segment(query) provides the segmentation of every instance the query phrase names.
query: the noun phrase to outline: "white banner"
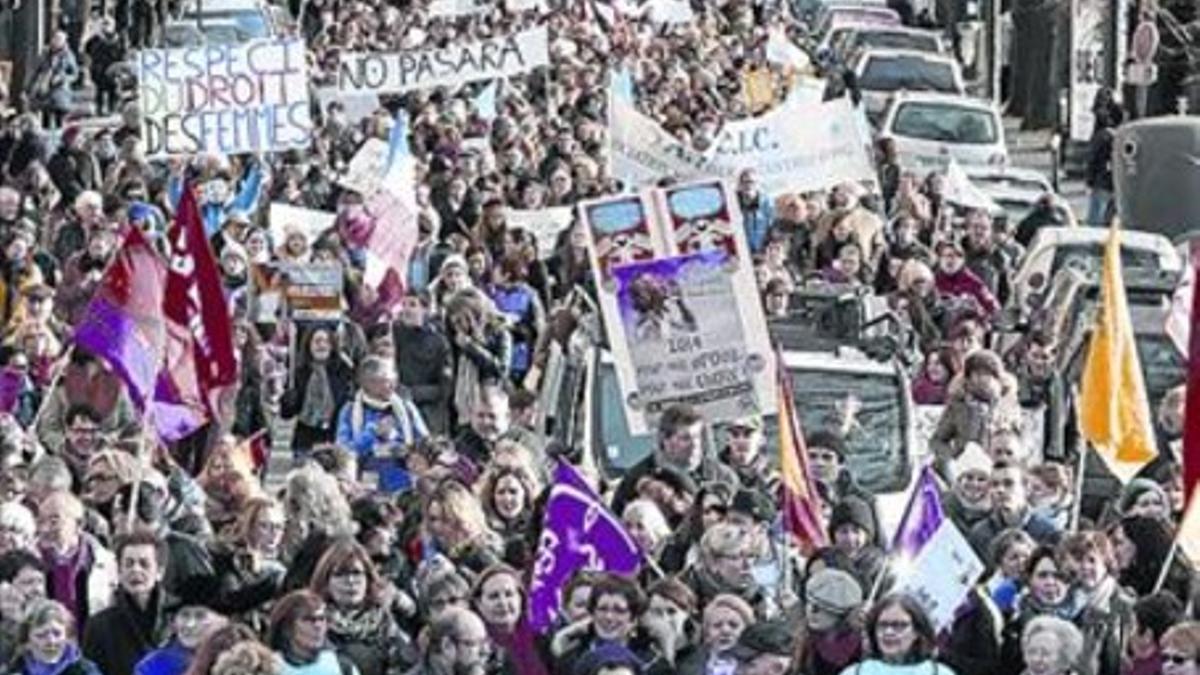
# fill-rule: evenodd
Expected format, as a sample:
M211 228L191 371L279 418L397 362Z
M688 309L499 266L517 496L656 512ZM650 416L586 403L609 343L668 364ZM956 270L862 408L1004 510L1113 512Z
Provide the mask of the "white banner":
M633 105L616 97L610 97L610 152L612 176L621 182L626 190L653 185L665 177L688 179L700 177L706 174L704 156L688 148L651 118L636 110Z
M214 153L222 155L261 152L278 152L309 147L313 124L311 119L305 45L300 41L258 41L242 45L209 45L191 48L142 50L136 59L146 155L155 157Z
M523 210L509 209L506 214L506 221L509 229L519 228L531 232L537 240L539 258L548 258L553 252L559 233L569 228L572 222L573 212L572 207L551 207L537 210Z
M332 227L336 219L336 214L329 212L316 210L280 203L271 203L269 211L269 231L273 244L277 248L282 248L285 244L287 231L294 228L302 233L310 245L325 231Z
M323 111L327 112L329 104L335 100L341 103L347 124L356 125L364 119L370 116L381 108L379 96L372 92L365 92L354 94L341 94L336 87L331 86L316 89L315 93Z
M447 17L451 18L484 13L490 10L489 3L484 0L434 0L429 5L428 9L430 17Z
M984 571L984 566L968 542L948 517L942 523L931 539L926 543L908 569L904 569L902 563L893 563L893 571L898 578L895 590L910 596L924 608L939 633L951 625L955 612Z
M844 182L875 182L876 176L872 154L872 142L860 108L855 108L847 97L824 102L806 102L802 98L790 99L767 115L726 124L719 136L711 161L713 174L733 179L744 169L755 168L763 191L773 195L823 190Z
M339 91L344 92L402 93L415 90L442 86L453 87L476 81L516 76L549 64L548 33L545 25L499 38L492 38L436 49L418 50L396 53L376 53L362 52L343 55L339 66Z

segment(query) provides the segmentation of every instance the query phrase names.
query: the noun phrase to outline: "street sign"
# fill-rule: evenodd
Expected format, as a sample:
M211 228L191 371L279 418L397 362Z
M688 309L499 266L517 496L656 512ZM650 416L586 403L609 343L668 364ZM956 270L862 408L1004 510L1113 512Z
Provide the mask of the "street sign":
M1127 66L1126 77L1126 82L1131 85L1140 86L1148 86L1156 82L1158 75L1158 65L1151 63L1138 63L1131 63Z
M1160 33L1155 21L1143 20L1137 27L1132 39L1132 57L1135 62L1143 65L1151 63L1158 49L1160 42Z

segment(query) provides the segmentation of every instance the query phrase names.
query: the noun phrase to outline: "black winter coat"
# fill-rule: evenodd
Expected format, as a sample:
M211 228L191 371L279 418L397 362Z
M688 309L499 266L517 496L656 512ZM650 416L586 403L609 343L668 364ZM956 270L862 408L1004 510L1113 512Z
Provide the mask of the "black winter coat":
M393 332L398 382L409 390L413 401L420 411L431 434L444 434L449 432L449 404L453 391L452 371L453 364L449 342L443 334L430 325L419 328L415 328L396 323Z
M161 645L169 634L169 624L163 610L163 594L160 588L154 594L146 610L139 609L132 599L122 590L117 591L114 604L89 619L84 632L82 650L86 658L94 662L105 675L131 675L136 664L147 654Z

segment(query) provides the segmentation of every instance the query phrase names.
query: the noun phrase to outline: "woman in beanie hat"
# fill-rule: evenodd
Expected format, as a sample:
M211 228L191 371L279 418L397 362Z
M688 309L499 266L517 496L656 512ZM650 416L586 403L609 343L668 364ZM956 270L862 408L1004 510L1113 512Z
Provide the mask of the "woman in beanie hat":
M1165 522L1170 522L1171 514L1171 502L1165 490L1155 481L1145 478L1133 478L1124 488L1117 504L1117 512L1123 516L1142 516L1159 519Z
M883 567L885 553L875 544L876 536L874 515L869 505L861 499L852 496L845 498L834 506L830 519L828 533L833 545L819 550L816 554L828 567L844 571L854 576L861 588L872 588Z

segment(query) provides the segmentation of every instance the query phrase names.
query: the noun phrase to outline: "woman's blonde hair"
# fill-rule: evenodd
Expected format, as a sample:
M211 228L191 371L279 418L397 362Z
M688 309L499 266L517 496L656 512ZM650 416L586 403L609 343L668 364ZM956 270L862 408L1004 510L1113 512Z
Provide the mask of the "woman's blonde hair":
M441 518L453 522L458 534L467 540L490 531L485 512L479 499L462 483L452 479L443 481L433 492L426 507L430 509L436 504L442 511Z
M288 518L300 518L317 530L331 536L354 535L355 529L350 507L335 477L315 466L309 465L292 471L288 476L285 494L285 511Z
M20 629L20 643L26 646L29 642L31 633L35 630L55 621L63 624L66 628L68 634L73 640L75 636L75 620L70 611L64 605L54 600L43 599L35 601L26 614Z

